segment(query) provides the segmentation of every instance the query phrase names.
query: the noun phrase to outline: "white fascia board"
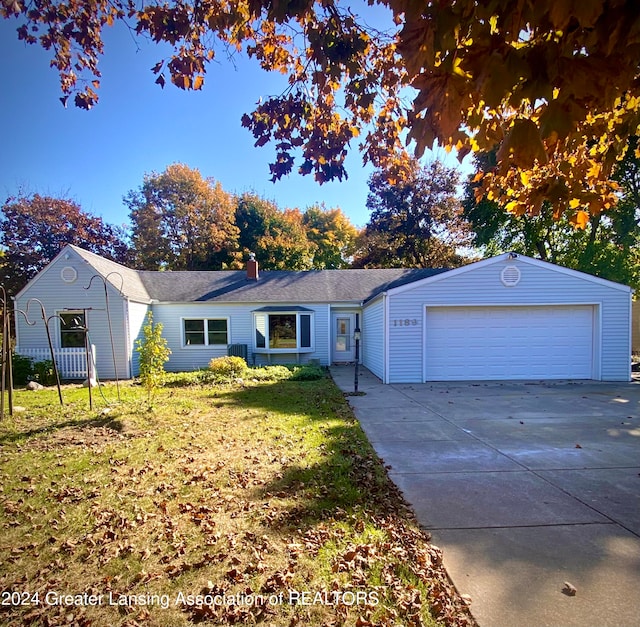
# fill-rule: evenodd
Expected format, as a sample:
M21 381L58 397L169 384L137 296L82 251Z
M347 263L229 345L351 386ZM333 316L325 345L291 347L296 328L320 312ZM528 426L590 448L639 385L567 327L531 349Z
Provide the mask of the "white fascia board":
M22 298L25 292L31 288L35 284L45 275L46 275L51 267L66 253L72 253L76 258L81 259L81 258L73 249L71 245L67 244L54 258L31 279L13 298L15 300Z
M277 301L273 300L265 301L235 301L217 300L216 299L204 301L199 300L195 301L160 301L154 300L142 304L167 305L173 306L186 305L219 306L219 307L232 306L242 306L247 305L256 307L275 306L284 308L288 307L316 307L321 308L327 306L332 309L358 309L362 308L362 301L333 301L329 302L325 301Z
M376 303L385 297L386 297L387 292L386 291L378 294L369 300L364 301L366 302L361 302L360 305L363 310L372 305Z
M332 310L358 309L362 309L363 305L362 301L341 301L337 302L329 302L328 304Z
M539 301L514 302L494 301L474 301L452 302L424 303L424 307L429 309L446 308L467 308L471 307L475 308L490 307L498 308L499 307L519 308L536 307L561 307L602 305L602 301L591 300L579 301L574 301L559 302Z
M547 269L576 278L592 282L596 284L614 289L631 294L634 290L629 286L602 278L576 270L568 268L545 261L524 256L518 254L517 259L512 260L516 262L520 260L531 265Z
M72 255L76 261L80 261L93 270L95 274L103 279L106 284L111 296L117 297L122 299L126 298L123 293L100 272L86 259L76 251L76 247L68 243L52 260L29 281L13 298L16 300L23 297L25 292L30 289L41 280L44 276L48 275L49 272L64 255ZM149 304L150 301L131 299L133 302L137 302L141 304ZM81 286L86 288L88 286Z
M473 270L495 263L507 255L502 255L498 257L494 257L476 262L450 270L444 272L393 288L387 289L386 294L390 296L412 290L419 286L422 286L437 282Z
M628 286L582 272L530 257L517 253L517 257L510 259L510 253L505 253L500 255L479 261L410 283L387 290L390 296L412 290L419 286L427 285L488 266L506 261L516 264L519 262L543 268L613 289L631 294L634 290Z

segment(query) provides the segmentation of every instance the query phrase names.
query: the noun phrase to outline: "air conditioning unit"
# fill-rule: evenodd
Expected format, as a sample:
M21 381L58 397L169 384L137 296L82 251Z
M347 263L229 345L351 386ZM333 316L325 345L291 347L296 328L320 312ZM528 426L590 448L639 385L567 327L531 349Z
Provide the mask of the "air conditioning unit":
M247 344L229 344L228 347L228 356L237 356L242 357L248 364L248 348Z

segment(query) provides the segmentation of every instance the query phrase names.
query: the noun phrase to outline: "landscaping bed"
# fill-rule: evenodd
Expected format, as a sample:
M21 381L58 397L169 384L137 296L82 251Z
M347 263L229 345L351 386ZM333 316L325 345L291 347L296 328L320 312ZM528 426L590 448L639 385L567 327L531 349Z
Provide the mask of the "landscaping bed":
M177 626L203 622L213 624L400 626L474 625L464 602L456 595L442 567L440 549L431 545L388 477L341 394L330 379L269 381L247 376L232 383L212 383L197 375L168 375L150 404L141 387L128 383L120 385L120 402L113 384L94 392L94 411L88 409L87 391L70 385L64 389L65 407L59 408L55 388L36 392L16 391L15 404L24 408L0 424L0 624L9 625Z

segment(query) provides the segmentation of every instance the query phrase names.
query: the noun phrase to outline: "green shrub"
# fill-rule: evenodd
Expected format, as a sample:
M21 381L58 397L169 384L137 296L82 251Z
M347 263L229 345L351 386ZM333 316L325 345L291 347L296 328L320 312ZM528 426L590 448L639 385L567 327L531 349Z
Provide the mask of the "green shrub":
M247 372L248 368L246 361L242 357L236 356L225 356L221 357L215 358L209 362L209 370L214 374L217 379L228 380L244 376Z
M325 377L325 373L324 370L320 366L303 365L305 366L294 367L290 380L301 381L317 380Z
M253 368L247 377L259 381L277 381L289 379L292 375L292 371L284 365L271 365L273 366L268 366Z
M52 360L44 360L33 363L33 379L43 385L52 385L56 383L56 381L53 364Z
M26 385L33 378L34 372L34 364L32 358L13 353L12 358L13 381L15 385Z
M326 375L322 368L318 366L302 365L271 365L252 369L248 377L260 381L272 381L293 380L300 381L321 379Z
M163 377L163 386L168 387L183 387L203 385L215 382L215 377L212 372L206 369L202 369L194 371L171 373L165 373Z
M164 365L169 358L171 351L168 347L167 341L162 335L163 326L161 323L153 324L153 319L152 312L149 312L143 330L143 338L136 340L136 350L139 354L140 366L140 379L147 392L148 401L150 402L155 390L162 384L163 376L165 372Z

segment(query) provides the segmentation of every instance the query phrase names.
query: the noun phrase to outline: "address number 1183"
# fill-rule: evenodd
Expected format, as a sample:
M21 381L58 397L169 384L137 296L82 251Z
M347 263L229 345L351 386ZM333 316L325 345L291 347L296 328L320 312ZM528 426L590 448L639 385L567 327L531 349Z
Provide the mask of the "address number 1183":
M392 326L395 327L400 327L417 326L418 324L418 320L416 319L393 319L392 322Z

